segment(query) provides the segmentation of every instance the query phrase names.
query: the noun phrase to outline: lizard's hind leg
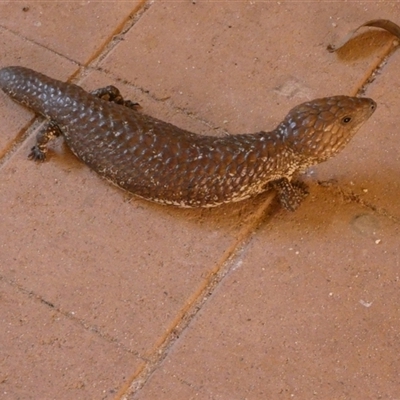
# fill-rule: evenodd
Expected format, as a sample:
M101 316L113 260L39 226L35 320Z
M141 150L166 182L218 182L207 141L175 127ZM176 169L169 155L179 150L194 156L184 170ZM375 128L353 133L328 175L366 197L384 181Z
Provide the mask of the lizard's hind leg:
M36 140L36 144L31 148L31 152L27 157L35 161L45 161L48 148L47 150L47 145L49 141L61 135L61 131L57 124L54 121L50 120L48 124L37 134Z

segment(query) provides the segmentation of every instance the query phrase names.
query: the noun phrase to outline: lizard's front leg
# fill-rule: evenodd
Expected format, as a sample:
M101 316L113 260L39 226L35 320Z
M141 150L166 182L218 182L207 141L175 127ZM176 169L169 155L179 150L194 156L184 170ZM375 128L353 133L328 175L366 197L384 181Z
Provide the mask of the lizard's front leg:
M295 211L299 206L304 199L308 194L308 189L306 184L299 181L295 182L291 182L286 178L282 178L272 183L272 187L278 192L278 197L280 202L284 208L290 211Z
M91 94L104 100L112 102L117 104L122 105L137 111L140 107L139 103L133 102L129 100L125 100L117 87L111 85L106 87L97 89L91 92Z

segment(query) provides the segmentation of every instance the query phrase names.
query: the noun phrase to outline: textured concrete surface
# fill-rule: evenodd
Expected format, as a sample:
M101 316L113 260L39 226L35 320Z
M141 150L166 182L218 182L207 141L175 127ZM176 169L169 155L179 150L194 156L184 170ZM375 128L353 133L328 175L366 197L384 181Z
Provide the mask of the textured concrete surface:
M400 57L398 50L387 60L365 90L378 104L378 111L338 157L310 170L305 177L312 193L296 213L282 211L269 193L245 202L209 210L183 210L155 205L131 196L106 183L76 159L59 138L52 144L48 162L38 165L26 159L42 121L0 93L0 313L0 399L12 399L374 399L398 399L400 383L399 238L400 219L399 92L398 72ZM196 132L213 135L272 129L295 104L316 97L355 93L385 56L385 49L393 43L391 35L375 30L365 34L344 55L327 53L326 45L340 41L350 30L373 18L389 18L400 24L399 2L335 2L323 3L186 1L176 2L163 1L101 2L0 2L0 66L25 65L62 80L70 80L89 90L109 84L117 85L127 97L140 102L145 112Z

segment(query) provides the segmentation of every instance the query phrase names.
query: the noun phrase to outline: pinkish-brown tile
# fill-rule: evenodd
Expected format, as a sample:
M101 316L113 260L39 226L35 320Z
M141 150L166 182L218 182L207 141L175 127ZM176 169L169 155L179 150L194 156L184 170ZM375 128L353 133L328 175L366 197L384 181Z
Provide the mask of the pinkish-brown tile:
M158 207L137 199L132 199L106 184L67 153L60 157L54 153L48 163L38 166L25 160L31 139L0 169L0 206L6 211L0 232L2 276L43 299L105 337L123 344L134 352L146 356L156 341L162 338L176 316L235 239L253 204L197 212ZM119 78L124 78L150 94L156 101L140 97L157 115L203 131L203 124L179 113L173 114L173 107L234 132L266 129L281 119L289 107L308 98L336 93L349 93L370 61L366 60L354 66L342 65L331 55L325 53L325 46L354 28L354 20L374 18L378 6L373 4L346 3L348 19L342 24L339 7L331 3L316 7L314 16L305 5L280 5L240 3L218 6L201 2L161 3L155 2L101 66ZM239 362L235 357L242 352L246 367L242 375L245 391L251 378L250 353L234 347L236 331L246 337L241 318L233 317L229 323L220 315L232 316L241 299L254 314L252 321L278 314L279 300L288 314L298 303L299 311L292 331L305 335L304 323L321 320L321 314L301 316L301 312L320 300L326 281L318 265L314 265L321 291L313 294L309 283L304 302L297 298L301 285L293 294L289 282L283 291L291 301L279 298L264 311L253 304L265 296L261 283L252 281L258 277L264 286L270 282L271 277L246 275L226 305L222 288L209 307L221 307L217 313L210 311L212 323L228 332L226 346L205 348L205 355L218 355L214 365L205 364L206 373L194 363L208 335L218 344L223 335L206 331L199 343L185 349L187 358L181 362L188 375L199 373L197 377L180 378L187 398L188 388L195 387L195 392L208 393L220 385L218 371L228 367L223 363ZM247 269L260 274L268 270L272 258L272 276L279 280L282 267L276 260L281 249L278 241L296 242L291 235L301 232L303 218L309 225L302 229L308 233L315 231L322 238L329 218L338 233L343 227L336 223L336 211L321 212L321 219L315 214L315 204L324 203L325 190L316 189L297 217L285 217L271 233L263 231L245 254ZM374 222L362 214L354 229L375 249ZM311 238L309 253L315 251L323 262L328 247L328 261L336 251ZM296 359L300 367L306 366L294 347L288 367L297 380ZM291 349L285 345L280 347L281 325L277 324L268 333L279 350ZM265 338L263 324L253 324L250 337ZM263 361L257 347L254 354L256 374ZM318 355L318 342L306 343L304 348ZM212 373L210 388L204 389L204 382L194 382ZM303 283L301 264L292 279ZM378 5L383 17L391 9L386 3ZM341 198L336 197L339 216L345 206ZM341 316L340 299L330 309ZM96 75L85 81L85 85L106 78ZM334 333L342 326L352 334L351 327L341 320ZM221 391L229 392L232 387L227 379ZM324 325L318 333L327 334L330 325ZM292 328L291 321L285 319L282 326ZM290 34L280 30L282 26L290 26ZM332 35L333 22L341 29ZM326 344L331 359L332 342ZM59 144L54 152L65 153ZM166 380L159 387L170 384L166 373ZM231 310L229 314L222 312L224 306ZM263 272L260 260L268 266ZM341 375L343 363L335 373ZM361 298L367 306L371 299ZM265 30L265 20L271 28ZM355 246L354 255L361 250ZM157 393L152 385L148 390ZM191 357L190 348L196 357Z
M308 7L303 3L231 2L220 3L200 1L195 4L188 2L156 2L125 36L123 41L100 63L101 67L147 91L161 101L168 101L217 127L224 127L232 133L271 129L280 121L290 108L303 101L318 97L350 93L369 67L374 55L350 66L337 61L335 56L326 50L327 45L340 39L360 21L375 18L378 11L383 18L393 13L393 5L369 3L367 8L363 3L353 2L346 4L346 20L338 3L314 3Z
M80 63L86 63L96 55L113 37L130 17L140 6L143 1L138 0L127 2L94 2L90 1L68 2L0 2L0 26L1 26L70 59Z
M3 166L0 172L1 204L8 212L4 219L0 233L2 242L1 263L1 274L54 305L58 309L73 316L83 323L111 338L122 342L134 352L146 355L157 340L171 328L172 322L194 292L203 285L208 273L212 270L235 240L250 211L259 205L260 200L217 210L185 211L160 207L129 197L107 184L74 159L58 140L48 162L40 165L29 162L26 158L35 133ZM187 116L170 115L188 127L203 129L202 124ZM155 110L172 114L171 108L161 103ZM6 106L22 109L7 99ZM105 82L106 78L98 75L92 81L101 80ZM147 105L157 103L147 99ZM50 75L57 77L53 70Z
M338 399L397 398L400 381L399 350L400 314L398 304L400 300L399 275L400 257L398 251L399 226L354 204L338 206L333 203L318 204L318 214L311 202L294 214L282 213L261 228L252 241L232 263L231 271L188 328L180 337L162 364L158 367L142 390L126 398L151 399L162 393L162 398L191 398L234 399L245 398L286 399L333 398Z
M184 129L202 134L209 134L215 132L221 136L227 133L220 129L214 129L206 122L193 117L185 112L174 107L170 102L164 101L158 101L147 94L131 85L121 81L119 78L107 73L94 70L87 75L83 77L79 84L88 91L109 85L114 85L119 89L124 98L139 103L141 108L141 112L145 113L152 116L169 122Z
M171 327L172 322L191 296L204 283L208 273L217 265L244 225L261 200L210 210L182 210L154 205L136 198L132 198L103 180L75 159L59 142L51 153L48 162L36 164L28 160L26 156L33 142L31 137L0 169L0 207L4 210L0 232L0 274L55 305L56 308L73 315L84 323L121 342L133 351L142 355Z
M366 95L373 98L378 104L377 110L363 129L359 132L340 156L324 164L313 169L315 178L320 180L335 179L338 185L348 192L353 192L359 196L361 200L379 209L385 209L387 213L400 219L400 179L400 155L398 150L400 146L400 138L399 131L400 117L398 111L400 104L399 85L396 81L397 72L400 61L400 52L396 51L390 58L387 64L376 78L374 82L368 89Z
M132 369L137 367L141 361L120 344L111 342L97 333L85 328L37 299L34 295L22 291L1 278L0 286L1 321L0 342L1 359L0 366L0 398L5 399L77 399L113 399L119 388L129 376Z
M2 51L2 55L0 61L0 68L11 65L21 65L38 70L61 80L67 80L77 69L76 65L64 58L30 41L24 39L15 34L4 29L0 28L0 44ZM0 101L0 158L14 145L16 139L23 135L28 124L33 117L32 113L11 102L1 92Z
M326 51L326 44L339 42L349 31L359 25L360 17L366 20L373 18L377 11L377 5L370 4L366 7L360 3L350 3L346 11L347 20L342 19L336 3L313 5L313 13L301 3L295 4L237 3L225 4L223 8L218 4L201 2L194 4L186 3L155 3L126 36L124 41L111 52L100 65L114 76L121 77L148 93L160 103L166 103L172 108L177 107L199 119L206 121L208 126L225 129L233 133L272 129L294 104L314 97L337 94L351 94L380 54L378 48L374 48L351 63L340 60L337 56ZM340 183L343 176L355 181L352 169L346 163L349 156L355 165L366 153L363 148L368 144L364 138L373 133L379 117L379 110L358 135L364 144L357 156L353 147L324 166L318 176L319 166L312 170L310 174L315 179L336 179ZM387 4L379 11L388 18L398 5ZM290 26L295 35L286 33L281 18L285 18L285 26ZM200 132L211 134L215 131L211 128ZM268 30L260 21L269 20ZM180 31L180 36L166 33ZM144 112L153 113L152 109L145 108ZM321 41L321 31L326 34ZM155 25L154 20L164 22Z

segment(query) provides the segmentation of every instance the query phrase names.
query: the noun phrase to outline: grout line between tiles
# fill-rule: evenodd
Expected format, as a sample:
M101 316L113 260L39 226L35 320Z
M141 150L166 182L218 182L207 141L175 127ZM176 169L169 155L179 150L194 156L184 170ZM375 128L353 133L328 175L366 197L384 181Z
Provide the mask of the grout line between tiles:
M398 39L393 38L383 47L380 53L376 58L376 60L364 74L358 83L351 92L349 96L363 96L371 84L376 80L378 76L382 74L384 68L387 64L390 57L399 47ZM399 222L399 218L392 215L386 210L366 201L363 200L361 196L356 194L352 191L344 188L340 186L334 187L331 182L317 182L320 186L332 188L343 197L343 199L349 202L356 203L382 216L386 217L395 222Z
M243 228L238 234L236 238L233 242L225 251L219 260L188 299L164 333L153 346L153 348L143 357L149 361L142 364L127 381L122 387L115 398L115 400L126 400L142 389L150 377L168 355L170 351L180 336L190 325L198 313L202 309L218 287L221 285L225 277L233 270L240 260L240 258L250 243L252 237L261 223L265 221L265 215L275 194L271 193L245 223Z
M84 65L66 56L35 41L24 36L19 33L0 25L0 29L5 30L26 41L28 41L57 55L69 61L78 67L76 71L72 74L68 80L70 82L81 78L85 75L85 71L99 68L90 67L90 64L98 63L101 59L107 56L120 41L119 37L129 31L140 19L156 0L141 0L140 2L118 26L106 41L104 45L99 49L90 57L88 62ZM29 122L22 127L16 136L3 150L0 155L0 169L12 156L37 128L42 122L42 118L32 118Z
M132 350L128 347L122 343L116 338L102 331L95 326L87 324L83 319L78 318L71 313L64 311L58 307L53 303L45 299L40 295L9 279L5 277L0 275L0 280L11 286L23 295L33 299L43 305L66 318L67 320L72 322L78 325L85 330L90 332L109 343L117 344L122 350L134 355L143 362L148 361L137 352Z
M42 120L35 117L33 117L19 130L14 139L4 146L3 150L0 153L0 168L17 152L20 147L30 136L43 122Z
M365 94L366 91L371 83L376 79L378 75L382 74L382 71L391 56L399 46L398 39L391 39L382 49L380 54L376 58L376 60L365 73L364 75L356 86L352 91L350 95L353 96L357 96Z
M321 187L326 188L332 192L341 196L345 202L358 204L363 207L371 211L377 215L387 218L392 221L396 223L400 223L400 218L392 214L384 208L376 206L373 204L363 199L362 196L356 193L351 189L339 186L335 186L335 182L329 181L317 181L317 184Z
M16 37L24 41L31 43L40 48L42 48L66 60L70 62L75 65L79 66L82 65L75 60L55 50L48 47L41 43L36 41L35 39L29 38L19 32L9 28L2 25L0 25L0 30L2 30L6 31L10 33Z
M122 387L116 398L121 399L126 399L141 389L146 383L154 371L159 367L161 362L166 358L179 337L190 325L196 316L226 277L240 258L244 250L250 243L252 236L262 220L271 201L266 200L256 211L252 217L245 225L231 245L225 251L219 260L180 310L166 331L154 345L152 349L146 354L146 359L130 378L128 382ZM118 35L122 35L131 29L155 1L143 1L116 30L107 44L90 58L87 64L87 71L85 66L80 66L77 72L71 76L71 80L82 78L91 69L90 65L96 65L92 68L97 70L96 64L109 54L119 42ZM374 73L384 64L391 52L387 52L384 57L380 58L378 63L367 72L362 82L358 85L357 93L370 84L370 80ZM86 326L83 322L56 308L57 311L80 323L85 329L93 330L90 326ZM18 286L19 290L23 291L27 294L36 296L39 300L50 307L54 306L38 296ZM15 143L16 147L27 135L27 131L20 131L24 132ZM5 153L13 153L12 149Z
M154 4L155 0L142 0L139 5L135 7L129 15L119 25L110 36L103 46L91 56L85 65L81 65L75 74L71 75L69 81L78 81L80 80L93 70L101 70L98 65L118 44L122 40L121 38L134 27L150 7Z
M187 301L163 336L160 337L146 357L149 361L142 364L121 389L114 400L125 400L132 399L144 386L150 377L158 368L162 362L167 356L179 337L189 326L197 314L202 308L237 262L245 248L249 245L251 238L258 226L272 199L272 194L269 202L267 200L257 212L252 221L239 233L238 237L224 253L220 260L210 272L207 277ZM353 95L359 95L364 92L368 87L376 78L397 46L395 42L391 41L382 51L378 57L376 62L371 65L353 91ZM353 196L345 197L358 203L363 206L377 211L390 218L392 218L384 211L376 209L373 205L365 203L360 198Z

